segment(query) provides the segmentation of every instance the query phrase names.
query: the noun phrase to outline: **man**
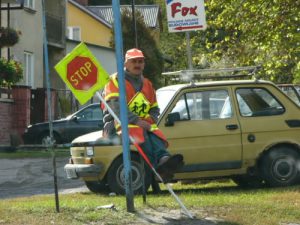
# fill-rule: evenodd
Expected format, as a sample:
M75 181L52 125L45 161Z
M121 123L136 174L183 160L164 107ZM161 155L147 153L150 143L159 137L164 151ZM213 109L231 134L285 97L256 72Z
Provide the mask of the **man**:
M129 134L137 144L139 144L150 160L152 164L160 174L165 182L167 182L172 179L173 175L183 164L183 156L178 154L171 156L167 149L168 144L162 132L158 128L156 124L159 114L159 110L156 98L156 94L151 82L143 76L143 72L145 64L143 52L136 48L126 51L124 66L125 79L126 97L128 108L128 114ZM109 83L105 86L104 93L104 97L110 107L115 113L116 115L120 115L119 100L119 91L117 74L113 74ZM115 124L114 120L107 110L104 110L104 124L103 135L110 138L116 131L120 134L120 124Z

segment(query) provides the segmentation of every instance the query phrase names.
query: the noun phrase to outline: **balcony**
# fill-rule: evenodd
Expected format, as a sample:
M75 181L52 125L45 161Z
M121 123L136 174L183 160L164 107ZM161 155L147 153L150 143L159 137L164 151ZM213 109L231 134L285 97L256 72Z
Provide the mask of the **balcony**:
M60 48L65 48L65 21L64 17L51 14L52 13L46 13L46 26L48 43L51 47L52 46Z

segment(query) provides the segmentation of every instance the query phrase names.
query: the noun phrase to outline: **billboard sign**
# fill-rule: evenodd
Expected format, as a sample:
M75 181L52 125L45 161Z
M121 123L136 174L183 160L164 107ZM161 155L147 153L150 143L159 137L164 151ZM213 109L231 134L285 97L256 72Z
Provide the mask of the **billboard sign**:
M169 32L182 32L189 31L202 30L206 29L206 24L204 4L204 0L166 0L167 15L168 21L168 28Z

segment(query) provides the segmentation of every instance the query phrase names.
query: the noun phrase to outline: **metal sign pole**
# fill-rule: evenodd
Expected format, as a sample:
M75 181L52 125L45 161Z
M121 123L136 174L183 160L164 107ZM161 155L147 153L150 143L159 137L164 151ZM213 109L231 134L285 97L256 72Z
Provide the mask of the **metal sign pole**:
M131 7L132 5L132 27L133 33L135 40L135 47L138 48L137 32L136 22L135 11L135 0L130 1L132 2Z
M53 140L53 131L52 120L51 101L50 84L49 71L48 52L46 30L46 24L45 9L45 5L44 0L42 0L43 12L43 23L44 39L43 43L44 53L45 75L46 76L47 92L48 112L49 126L50 136L50 140L49 142L52 155L53 169L54 184L55 194L56 211L59 212L59 200L58 195L57 178L56 165L56 161L55 150L53 146L54 145Z
M125 174L125 182L127 206L127 212L134 212L134 206L132 184L131 161L129 148L128 121L127 114L128 116L127 109L125 88L124 69L123 70L124 65L123 58L123 48L122 31L120 13L120 4L119 0L112 0L112 4L114 19L115 41L115 45L117 61L117 68L119 85L120 99L120 114L122 133L123 157L124 166Z
M186 35L186 46L188 61L188 67L191 71L193 69L192 60L192 56L190 44L190 34L188 30L186 33L185 31Z

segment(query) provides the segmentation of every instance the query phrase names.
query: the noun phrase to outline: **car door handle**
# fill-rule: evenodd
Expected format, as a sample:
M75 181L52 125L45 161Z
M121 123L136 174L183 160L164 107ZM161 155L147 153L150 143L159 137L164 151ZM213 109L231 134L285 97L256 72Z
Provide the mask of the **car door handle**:
M236 124L229 124L231 125L226 125L226 129L229 130L233 130L238 129L238 125Z

